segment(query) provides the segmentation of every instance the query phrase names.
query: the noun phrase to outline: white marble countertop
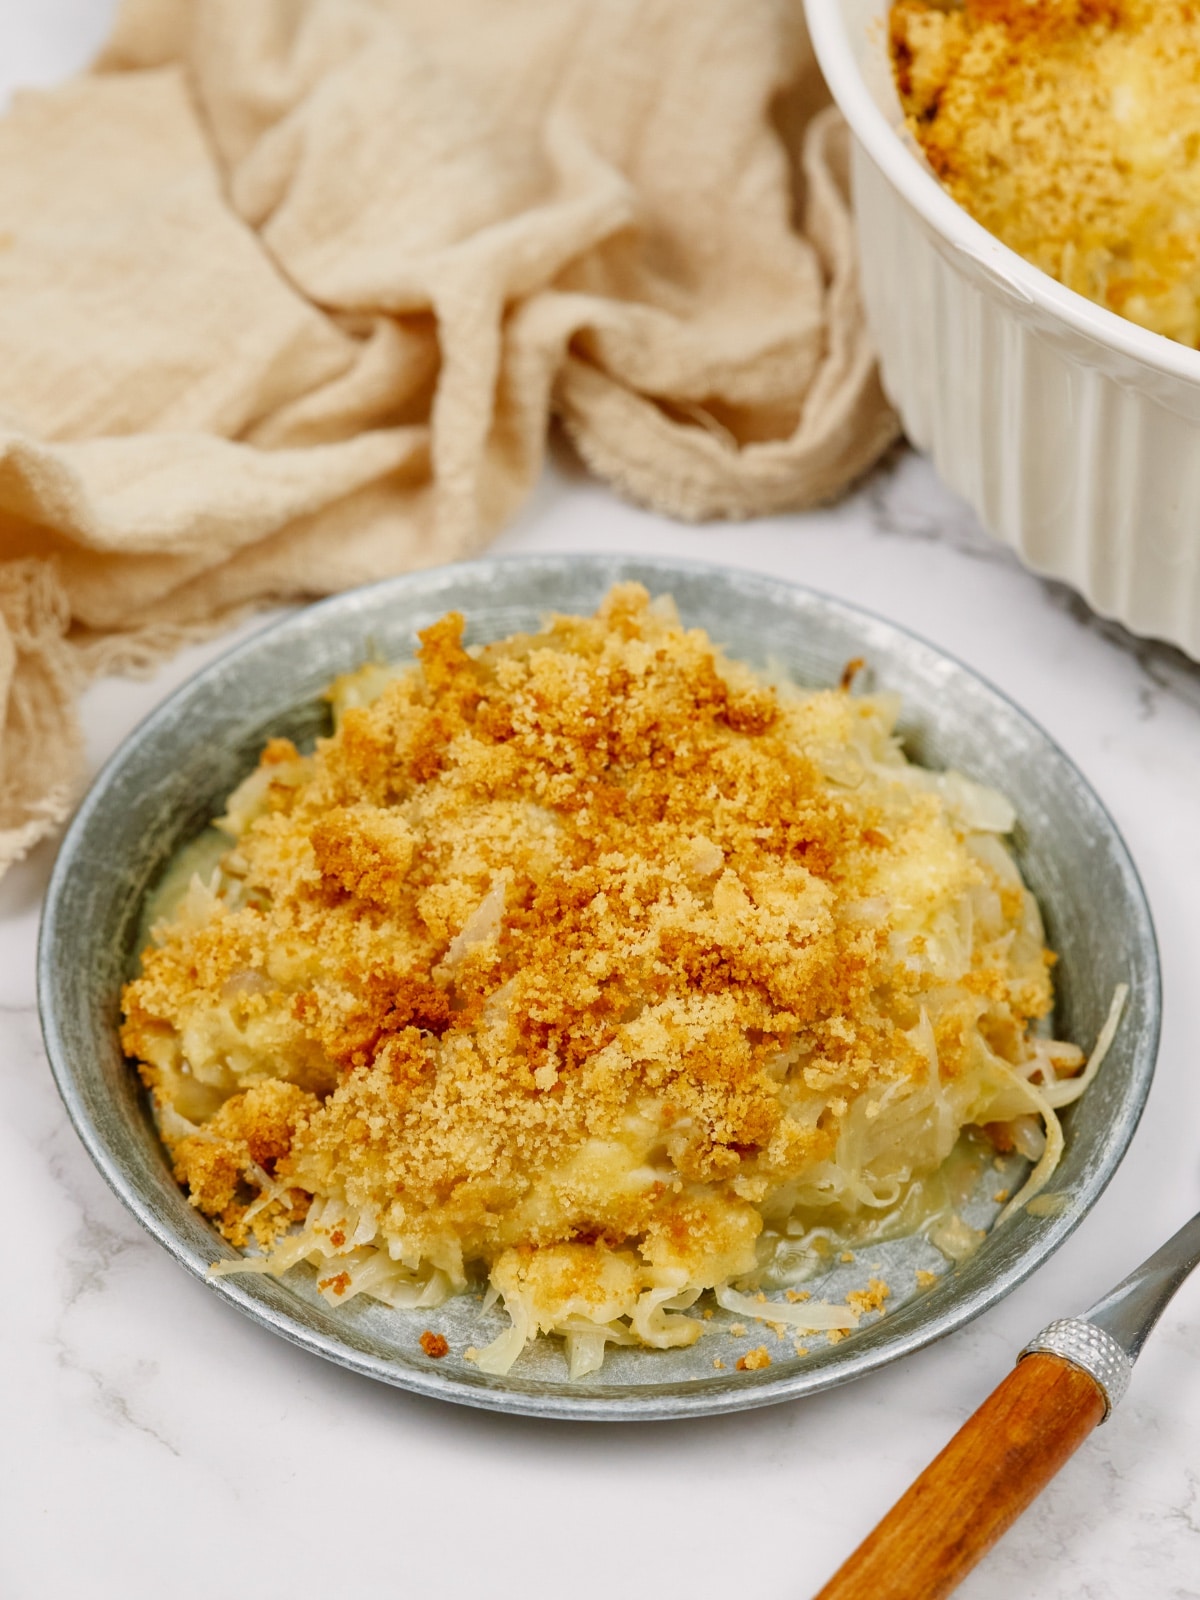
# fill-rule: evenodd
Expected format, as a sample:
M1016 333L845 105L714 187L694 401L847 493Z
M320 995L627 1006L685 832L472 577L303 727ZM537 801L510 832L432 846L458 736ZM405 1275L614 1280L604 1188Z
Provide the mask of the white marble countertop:
M760 1600L805 1600L1005 1373L1022 1342L1052 1318L1084 1307L1200 1206L1200 894L1200 669L1095 621L1075 599L1023 571L938 483L927 463L901 450L837 508L746 525L688 529L627 506L560 460L498 550L619 550L709 558L808 583L893 618L954 653L1012 695L1067 749L1114 812L1143 875L1161 940L1167 1006L1157 1082L1129 1156L1096 1208L1051 1263L973 1326L877 1375L815 1399L699 1422L621 1427L538 1423L439 1405L370 1383L299 1351L243 1320L174 1265L107 1191L67 1121L46 1068L35 1011L34 953L38 908L54 852L45 846L0 883L0 1052L5 1090L0 1130L0 1209L10 1236L0 1376L6 1425L0 1509L0 1593L10 1600L76 1595L93 1600L205 1600L234 1591L268 1600L304 1594L485 1593L499 1600L564 1591L577 1600L690 1586L709 1595L749 1586ZM1200 1600L1200 1275L1178 1295L1140 1361L1128 1399L960 1591L965 1600ZM10 1L0 14L1 84L60 76L101 36L109 0ZM93 769L154 703L229 640L185 653L147 682L104 680L88 691L84 717Z

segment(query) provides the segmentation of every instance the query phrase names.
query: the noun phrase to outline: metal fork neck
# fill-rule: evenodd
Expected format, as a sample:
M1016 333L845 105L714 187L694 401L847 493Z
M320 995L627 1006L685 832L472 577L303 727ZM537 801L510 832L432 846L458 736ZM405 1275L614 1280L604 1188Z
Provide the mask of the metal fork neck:
M1125 1351L1131 1361L1136 1361L1146 1340L1177 1290L1200 1261L1200 1216L1199 1212L1157 1251L1082 1315L1082 1320L1102 1329Z
M1134 1364L1144 1344L1177 1289L1200 1262L1200 1214L1195 1216L1157 1251L1079 1318L1057 1319L1021 1350L1018 1360L1038 1352L1056 1356L1089 1373L1104 1396L1105 1420L1125 1394Z

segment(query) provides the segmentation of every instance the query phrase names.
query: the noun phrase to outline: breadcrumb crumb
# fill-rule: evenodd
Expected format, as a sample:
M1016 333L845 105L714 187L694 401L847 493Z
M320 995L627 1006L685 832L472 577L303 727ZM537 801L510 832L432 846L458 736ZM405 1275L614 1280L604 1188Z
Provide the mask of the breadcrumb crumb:
M846 1303L861 1314L881 1310L885 1301L890 1297L891 1291L888 1285L880 1279L872 1277L869 1281L866 1290L848 1292L845 1297Z

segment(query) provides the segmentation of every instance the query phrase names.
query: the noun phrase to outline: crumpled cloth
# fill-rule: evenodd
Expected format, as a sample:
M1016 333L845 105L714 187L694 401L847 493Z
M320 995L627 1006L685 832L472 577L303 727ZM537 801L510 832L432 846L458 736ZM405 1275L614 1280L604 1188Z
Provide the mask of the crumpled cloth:
M72 806L82 764L76 700L88 673L136 666L255 603L319 594L470 554L512 514L539 475L551 417L560 418L584 463L627 495L681 518L744 517L830 499L875 459L897 430L878 383L860 304L846 186L847 135L815 71L796 0L183 0L127 0L95 70L56 90L19 94L0 131L0 871L54 827Z

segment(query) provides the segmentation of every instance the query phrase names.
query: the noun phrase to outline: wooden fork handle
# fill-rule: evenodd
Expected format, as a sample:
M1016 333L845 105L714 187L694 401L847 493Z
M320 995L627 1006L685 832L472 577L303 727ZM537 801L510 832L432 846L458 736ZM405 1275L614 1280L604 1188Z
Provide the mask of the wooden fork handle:
M814 1600L943 1600L1037 1496L1103 1418L1107 1407L1104 1392L1092 1376L1056 1355L1037 1353L1022 1359L826 1585Z

